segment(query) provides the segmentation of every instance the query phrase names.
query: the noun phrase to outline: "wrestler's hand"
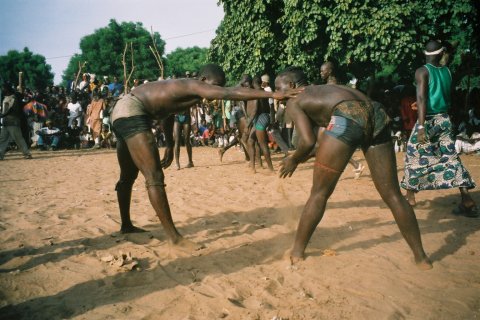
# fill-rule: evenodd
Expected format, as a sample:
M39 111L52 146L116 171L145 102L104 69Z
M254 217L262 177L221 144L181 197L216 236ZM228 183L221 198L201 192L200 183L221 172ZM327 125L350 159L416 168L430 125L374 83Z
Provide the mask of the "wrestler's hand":
M280 177L282 178L291 177L298 165L298 163L292 156L288 156L281 161L280 168Z
M425 144L427 142L427 138L424 127L417 130L417 142L421 144Z
M290 98L294 98L299 94L303 92L305 88L304 87L300 87L300 88L291 89L284 91L277 91L273 93L273 98L277 100L284 100Z
M161 161L161 165L163 169L165 169L169 167L173 161L174 157L174 154L173 147L167 147L165 150L164 154L164 158Z

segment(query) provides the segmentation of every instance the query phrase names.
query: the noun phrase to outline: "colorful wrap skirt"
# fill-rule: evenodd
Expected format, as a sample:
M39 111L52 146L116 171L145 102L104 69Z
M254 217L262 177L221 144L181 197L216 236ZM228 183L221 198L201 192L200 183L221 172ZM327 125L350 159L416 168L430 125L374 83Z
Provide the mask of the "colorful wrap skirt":
M402 188L414 191L426 190L447 189L459 187L465 187L470 189L475 187L475 183L469 173L463 165L455 149L455 143L452 125L449 116L445 113L433 115L427 115L424 125L427 138L427 142L423 144L417 142L418 128L418 122L415 126L408 141L405 160L404 176L400 184Z

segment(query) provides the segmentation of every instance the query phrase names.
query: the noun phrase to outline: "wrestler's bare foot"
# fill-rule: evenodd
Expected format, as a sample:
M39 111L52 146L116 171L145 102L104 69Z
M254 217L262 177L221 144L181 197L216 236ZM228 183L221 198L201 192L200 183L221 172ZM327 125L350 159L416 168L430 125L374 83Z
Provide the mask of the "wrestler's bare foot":
M141 228L136 227L132 225L128 226L122 226L120 230L121 235L122 234L135 233L142 233L147 232L147 231Z
M413 199L406 198L408 202L412 207L415 206L416 206L416 201L417 200Z
M189 162L186 167L186 168L190 168L194 167L194 166L193 162Z
M171 245L183 251L188 251L186 252L192 253L201 249L204 249L205 247L204 245L195 243L195 242L188 240L182 237L180 237L175 241L170 241Z
M296 254L292 252L294 251L288 251L285 256L289 259L291 265L295 265L299 263L304 260L305 260L304 254Z
M219 158L220 156L220 162L223 162L223 156L225 152L226 151L222 148L218 150Z
M407 190L407 193L405 197L408 202L411 206L415 206L416 204L415 193L413 191Z
M429 270L433 268L432 262L426 257L420 260L415 262L418 268L422 270Z

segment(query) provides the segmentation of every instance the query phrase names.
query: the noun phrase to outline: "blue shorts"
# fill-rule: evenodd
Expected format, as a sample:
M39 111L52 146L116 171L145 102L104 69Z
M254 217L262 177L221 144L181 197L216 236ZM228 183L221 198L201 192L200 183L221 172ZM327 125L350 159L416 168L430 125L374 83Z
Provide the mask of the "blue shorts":
M266 129L270 123L270 114L266 113L261 113L255 120L255 129L258 130L262 131L266 130Z
M191 116L189 115L182 114L179 114L175 115L175 122L178 122L180 124L190 124L191 122Z
M350 119L333 115L330 121L324 132L324 134L331 136L340 140L350 146L355 147L359 146L363 141L364 131L362 127Z
M324 134L328 135L340 140L350 146L355 148L361 145L366 148L365 141L365 136L363 128L358 124L352 120L344 117L332 115L330 122L324 132ZM390 130L389 126L387 124L374 139L367 144L370 145L376 145L385 143L391 141Z

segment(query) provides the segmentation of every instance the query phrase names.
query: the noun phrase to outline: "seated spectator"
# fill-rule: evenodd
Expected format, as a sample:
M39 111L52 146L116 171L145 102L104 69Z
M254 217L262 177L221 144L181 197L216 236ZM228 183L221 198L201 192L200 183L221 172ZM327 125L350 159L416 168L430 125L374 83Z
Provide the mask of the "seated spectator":
M82 127L81 129L78 125L78 121L77 120L73 120L72 126L67 128L66 131L65 136L66 138L65 143L67 148L81 149L80 148L80 136L82 132Z
M100 145L102 148L106 148L111 149L114 145L114 139L113 134L110 129L110 126L104 124L100 135Z
M466 153L464 154L475 153L480 156L480 90L476 88L471 91L470 97L470 104L473 108L470 109L466 118L459 126L458 131L459 133L456 138L455 146L457 153Z
M61 132L59 128L53 127L53 123L51 119L47 119L45 123L46 126L39 129L36 133L38 137L37 145L40 150L48 150L50 147L52 151L56 151L58 147L60 140Z
M208 129L205 129L202 135L202 144L205 146L213 145L213 144L215 141L215 133L214 129L213 124L209 124L207 128Z
M228 138L225 133L225 131L222 126L216 130L215 140L216 142L216 147L222 148L228 144Z
M81 149L86 149L91 148L94 144L94 142L91 135L88 130L88 127L83 127L82 131L80 135L80 143Z
M209 129L208 128L205 120L201 120L200 125L198 128L198 129L200 136L202 136L205 130Z
M196 127L194 127L192 131L191 138L191 142L192 146L196 147L204 145L202 143L202 136L200 133L199 129Z

